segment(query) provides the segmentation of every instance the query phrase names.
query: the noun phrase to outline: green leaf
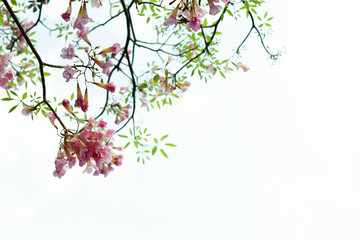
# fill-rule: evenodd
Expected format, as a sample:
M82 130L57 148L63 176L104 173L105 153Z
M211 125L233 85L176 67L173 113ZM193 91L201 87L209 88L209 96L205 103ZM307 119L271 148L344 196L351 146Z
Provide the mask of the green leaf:
M157 143L158 143L158 141L155 137L154 139L154 142Z
M155 147L153 147L152 151L152 155L154 155L156 153L157 149L156 145Z
M176 147L176 145L171 143L167 143L164 145L172 147Z
M124 135L118 134L118 136L124 138L128 138L128 136Z
M133 133L130 127L129 132L130 130L130 135L133 136Z
M8 97L10 98L3 98L0 100L5 101L10 101L15 99Z
M168 157L164 150L162 149L160 149L160 151L164 157L168 158Z
M130 142L128 142L124 147L125 150L130 144Z
M8 113L10 113L16 109L18 105L13 106L11 109L10 109Z
M25 92L22 97L22 101L23 100L27 98L27 92Z
M11 93L16 96L18 96L16 92L10 90L10 94Z
M137 149L139 147L138 144L138 142L136 141L134 141L134 145Z
M47 72L44 72L44 76L51 76L51 74Z
M162 141L168 137L168 135L165 135L159 140Z
M17 4L16 0L10 0L10 1L13 5L17 6Z

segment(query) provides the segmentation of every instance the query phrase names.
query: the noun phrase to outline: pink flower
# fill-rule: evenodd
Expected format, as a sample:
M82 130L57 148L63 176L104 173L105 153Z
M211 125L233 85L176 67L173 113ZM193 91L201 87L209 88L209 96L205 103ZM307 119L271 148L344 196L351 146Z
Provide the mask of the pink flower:
M109 92L114 93L116 88L116 86L112 83L108 83L110 84L106 84L106 88Z
M56 128L57 128L57 127L54 122L55 122L56 118L55 114L52 112L48 112L44 114L49 118L49 119L52 125Z
M187 30L191 29L196 32L200 29L201 20L197 17L195 16L191 18L190 22L186 24L186 29L189 29Z
M190 86L190 82L186 81L187 82L178 82L178 88L183 92L185 92L188 88Z
M210 8L209 13L211 15L215 15L218 11L219 13L220 7L215 5L213 1L214 0L208 0L208 3Z
M64 59L71 59L75 56L74 53L74 48L72 44L69 44L68 48L64 47L62 50L62 54L60 56Z
M113 163L117 166L118 166L122 165L123 155L114 155L112 158L112 163Z
M206 72L207 72L212 75L215 73L215 69L213 65L205 65L205 68Z
M94 61L97 65L103 69L103 73L109 76L110 74L110 68L114 67L113 66L113 63L109 60L106 62L105 63L98 60L94 58L93 59Z
M75 165L77 158L79 161L79 165L82 166L86 165L84 172L89 173L94 172L95 177L100 174L107 176L109 172L113 170L112 165L121 165L122 159L122 155L114 155L111 149L113 144L111 141L112 136L115 134L115 130L109 129L105 132L100 126L105 127L107 122L102 121L98 122L91 117L80 132L72 135L70 133L67 137L72 139L66 141L59 150L57 159L55 161L55 168L54 175L61 178L65 173L67 169Z
M178 4L176 8L173 11L169 17L164 23L164 26L166 26L174 24L176 27L177 25L177 16L180 4Z
M129 114L130 106L129 104L125 106L122 107L120 104L115 105L118 107L117 116L116 114L115 124L119 124L125 120L125 119L129 118Z
M93 21L88 15L86 7L86 2L85 0L79 11L77 19L74 23L73 28L79 30L77 33L78 37L82 38L83 40L91 46L91 44L87 36L87 35L90 31L88 27L85 27L86 24Z
M249 68L244 64L242 63L241 62L237 64L233 62L232 61L233 64L236 68L238 70L241 68L244 72L248 72L247 71L251 69Z
M80 87L79 88L79 84L77 84L77 98L74 105L75 107L79 107L81 108L83 112L87 112L88 108L88 96L87 89L86 87L85 94L85 98L83 98Z
M55 160L55 171L53 173L54 176L60 178L64 176L66 172L66 167L67 161L65 160L65 156L63 152L60 150L59 150L57 158Z
M0 78L0 87L5 88L3 89L8 89L13 87L13 86L9 84L9 81L13 82L13 72L10 70L9 70L1 77Z
M225 4L230 2L230 0L222 0Z
M34 107L30 107L25 105L21 113L26 116L30 116L28 115L33 114L31 113L37 109Z
M99 8L102 4L100 0L91 0L92 7L95 7Z
M71 7L71 0L69 2L68 8L65 13L61 14L61 16L67 23L70 19L71 11L72 10Z
M243 64L240 64L240 66L244 72L248 72L246 71L250 70L250 68Z
M112 83L105 84L103 83L91 82L94 84L109 91L109 92L114 93L116 89L116 86Z
M103 50L98 54L100 54L105 57L106 57L106 53L112 53L116 54L122 50L122 48L121 48L119 43L115 43L112 47L107 48Z
M83 30L86 24L93 21L88 15L86 7L86 2L85 0L79 11L77 19L74 23L73 28L75 29L79 29L81 31Z
M72 79L75 73L76 73L76 69L75 71L71 66L68 65L64 67L63 77L66 79L66 83L67 82L71 79Z
M56 117L53 112L48 112L44 114L49 118L49 119L52 123L53 122L56 120Z
M9 60L13 57L13 54L11 53L7 53L9 54L1 55L0 56L0 75L4 74L9 64Z
M72 115L75 116L75 115L71 109L70 103L69 100L65 99L62 101L62 104L67 111Z

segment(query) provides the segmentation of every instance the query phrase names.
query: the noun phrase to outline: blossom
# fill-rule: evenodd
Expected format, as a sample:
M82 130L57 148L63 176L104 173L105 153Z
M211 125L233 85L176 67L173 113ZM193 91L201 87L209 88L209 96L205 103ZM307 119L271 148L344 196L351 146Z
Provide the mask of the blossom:
M116 86L112 83L105 84L103 83L91 82L94 84L109 91L109 92L114 93L116 89Z
M198 5L197 1L193 0L195 1L192 1L192 4L190 12L190 17L187 12L183 12L183 14L189 21L190 22L186 24L186 29L191 29L194 31L198 31L200 28L201 21L202 17L206 15L207 12Z
M94 58L93 57L94 62L100 67L103 69L103 73L109 76L110 74L110 68L113 67L113 63L109 60L106 62L105 63L98 60Z
M4 55L0 55L0 75L4 74L9 64L9 60L13 57L13 54L12 53L8 53Z
M54 122L55 122L56 118L55 114L52 112L48 112L44 114L49 118L49 119L52 125L56 128L57 128L57 127Z
M86 24L93 21L88 15L86 7L86 2L85 0L83 4L80 8L77 19L76 20L74 23L73 28L79 30L77 33L78 37L82 38L83 40L91 46L91 44L87 36L87 35L90 31L91 30L87 27L85 27Z
M208 73L213 75L215 73L215 69L213 65L205 65L205 69L207 73L208 71Z
M69 3L68 7L65 13L61 14L61 16L67 23L70 19L71 11L72 10L71 7L71 0L69 2Z
M34 107L27 106L25 105L21 113L26 116L30 116L28 115L33 114L31 113L37 109Z
M173 11L169 17L164 23L164 26L166 26L174 24L176 27L177 25L177 17L180 4L178 4L176 8Z
M121 48L119 43L114 43L112 47L109 47L103 50L98 54L100 54L105 57L106 55L106 53L112 53L116 54L122 50L122 48Z
M165 77L161 76L159 79L160 84L159 85L158 92L161 94L169 95L175 88L176 87L170 84L168 84L167 77Z
M71 59L75 56L74 53L74 48L72 44L69 44L68 48L64 47L62 50L62 54L60 56L64 59Z
M85 94L85 98L83 98L79 84L77 84L77 98L74 105L75 107L79 107L81 108L83 112L87 112L88 108L88 96L87 89L86 87Z
M124 106L119 105L121 104L116 104L114 105L118 107L118 108L116 115L115 124L119 124L125 120L125 119L129 118L130 110L130 106L129 104Z
M191 18L190 22L186 24L186 29L189 29L187 30L191 29L196 32L200 29L201 20L197 17L195 16Z
M63 76L66 80L67 83L71 78L72 80L73 76L76 72L76 70L74 70L71 66L67 65L68 66L64 66L64 69Z
M244 64L242 63L241 62L236 64L237 63L232 62L233 64L236 68L238 70L241 68L244 72L248 72L247 71L251 69Z
M69 100L65 99L62 101L62 104L67 111L72 115L75 116L75 115L71 109L70 103Z
M215 15L218 11L219 13L220 7L214 4L213 0L208 0L208 4L210 8L209 13L211 15Z
M190 86L190 82L186 81L184 82L177 82L178 86L179 89L183 92L185 92L188 88Z
M91 0L92 7L95 7L99 8L102 4L100 0Z
M9 81L13 82L13 72L10 70L9 70L4 74L2 74L4 75L0 77L0 87L5 88L3 89L8 89L12 87L13 86L9 84Z
M97 121L92 118L90 118L83 128L78 132L74 134L68 134L68 138L61 146L58 152L58 156L55 160L55 167L54 176L61 178L66 172L70 168L75 165L78 160L80 166L85 166L84 172L88 173L95 172L92 174L96 176L102 174L106 177L109 172L113 170L113 165L119 166L122 164L123 156L119 154L114 154L111 147L113 144L111 141L112 137L115 133L115 130L109 129L106 131L101 128L106 126L106 122L101 120ZM113 148L119 150L120 148Z
M248 72L246 71L250 70L250 68L243 64L240 64L240 66L244 72Z

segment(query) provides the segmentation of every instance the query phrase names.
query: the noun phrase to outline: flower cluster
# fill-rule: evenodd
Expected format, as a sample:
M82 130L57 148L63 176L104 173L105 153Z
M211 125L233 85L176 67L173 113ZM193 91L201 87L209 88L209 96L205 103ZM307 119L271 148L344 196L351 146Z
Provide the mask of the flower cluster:
M78 29L77 34L78 37L81 38L87 43L91 46L91 44L87 36L87 35L90 31L90 29L86 26L85 25L90 22L94 22L93 21L88 15L86 6L87 2L88 1L84 1L79 10L77 19L76 20L73 25L73 29ZM72 11L71 0L69 2L69 3L68 7L65 13L61 14L61 16L66 22L70 21L71 11ZM93 6L97 5L99 1L93 1Z
M54 176L61 178L65 174L67 170L73 167L76 163L78 161L80 167L85 166L84 172L91 173L95 176L102 174L106 177L112 169L113 171L113 165L120 166L122 163L123 156L120 154L114 154L113 149L119 150L120 148L113 147L112 138L115 133L115 130L109 129L105 131L107 123L101 120L97 121L91 118L79 132L75 134L67 133L65 136L63 143L59 149L58 154L55 160L55 167Z
M196 32L200 29L201 22L203 17L207 14L207 11L200 7L196 0L192 0L190 5L187 0L187 2L181 1L175 8L171 14L168 18L164 23L164 26L174 25L176 26L178 22L178 18L179 18L183 21L187 22L186 27L187 29L191 29ZM208 0L209 12L210 15L214 15L219 12L219 11L221 7L218 6L213 3L219 3L219 0ZM228 0L221 0L225 3L227 3L230 1Z
M89 106L88 101L88 94L87 87L85 91L85 95L83 98L82 93L79 84L77 84L77 98L75 102L75 107L79 107L81 108L83 112L87 112Z
M7 69L9 64L9 60L13 57L12 53L7 53L9 54L1 55L0 56L0 87L7 89L11 88L13 86L9 85L9 81L13 81L13 79L14 75L12 71L13 70Z

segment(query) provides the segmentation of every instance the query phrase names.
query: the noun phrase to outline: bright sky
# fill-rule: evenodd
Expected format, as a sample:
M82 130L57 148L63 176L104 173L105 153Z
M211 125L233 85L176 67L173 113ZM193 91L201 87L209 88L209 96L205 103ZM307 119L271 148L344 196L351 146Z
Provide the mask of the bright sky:
M0 104L2 117L0 145L2 150L0 174L0 239L46 239L165 240L311 240L360 239L360 174L360 93L358 67L360 51L357 28L359 1L351 0L342 5L339 1L322 0L306 2L275 0L268 3L268 9L274 17L274 34L268 38L269 43L288 50L276 66L271 66L254 36L244 58L251 69L248 73L234 73L227 79L214 79L207 84L194 80L186 95L171 108L154 112L145 122L156 135L168 134L178 147L168 151L170 159L156 158L143 165L137 163L134 155L127 150L123 166L117 168L106 178L82 174L80 168L74 168L60 180L52 176L59 139L47 119L39 118L32 122L17 111L6 114L11 105Z

